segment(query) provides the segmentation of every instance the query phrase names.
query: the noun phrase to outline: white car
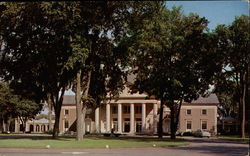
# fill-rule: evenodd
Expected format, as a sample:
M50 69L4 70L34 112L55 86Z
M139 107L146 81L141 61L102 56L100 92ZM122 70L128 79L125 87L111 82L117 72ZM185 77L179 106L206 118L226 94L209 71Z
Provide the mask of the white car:
M193 135L196 137L209 137L207 138L211 137L211 133L205 130L203 130L197 129L199 130L195 131Z

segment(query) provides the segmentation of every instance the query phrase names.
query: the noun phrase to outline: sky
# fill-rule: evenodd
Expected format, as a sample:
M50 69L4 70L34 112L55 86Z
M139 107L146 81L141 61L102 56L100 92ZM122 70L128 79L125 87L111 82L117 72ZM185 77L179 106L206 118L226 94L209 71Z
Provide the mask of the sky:
M249 10L248 1L232 0L230 1L167 1L166 4L167 8L171 9L174 5L178 6L182 5L182 9L184 14L187 15L192 12L196 13L202 17L205 17L209 22L208 27L209 29L213 29L215 28L217 24L229 24L234 21L235 17L235 16L239 16L243 14L248 15L249 15Z

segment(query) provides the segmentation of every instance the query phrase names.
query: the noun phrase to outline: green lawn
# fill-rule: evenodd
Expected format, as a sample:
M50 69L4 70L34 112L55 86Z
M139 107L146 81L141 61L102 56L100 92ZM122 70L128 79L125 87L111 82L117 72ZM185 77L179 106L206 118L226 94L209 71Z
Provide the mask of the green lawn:
M218 138L227 140L240 142L249 143L249 137L243 138L242 138L238 136L219 136Z
M22 139L1 139L0 142L0 147L6 147L27 148L46 148L47 145L50 145L50 148L105 148L107 144L111 148L121 148L142 147L172 147L188 145L190 142L186 141L182 139L177 139L174 141L165 138L160 140L156 138L136 137L120 137L116 138L112 137L87 137L82 141L76 141L75 138L65 137L61 137L58 139L54 140L49 137L46 137L43 136L39 137L34 137Z

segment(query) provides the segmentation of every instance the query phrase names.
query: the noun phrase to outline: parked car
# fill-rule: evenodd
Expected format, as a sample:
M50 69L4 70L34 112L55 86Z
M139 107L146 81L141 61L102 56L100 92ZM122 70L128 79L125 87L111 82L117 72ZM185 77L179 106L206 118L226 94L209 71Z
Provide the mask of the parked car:
M207 138L211 137L211 133L209 132L210 131L202 130L199 129L192 134L196 137L209 137Z

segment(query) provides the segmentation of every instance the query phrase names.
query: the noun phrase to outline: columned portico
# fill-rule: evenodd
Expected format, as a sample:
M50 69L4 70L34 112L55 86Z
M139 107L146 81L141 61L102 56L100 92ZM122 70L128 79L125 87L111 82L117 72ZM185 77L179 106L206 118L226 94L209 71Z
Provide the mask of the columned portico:
M142 105L142 132L145 132L146 128L146 105L144 102Z
M110 132L110 105L108 102L106 105L106 132Z
M157 114L158 108L157 103L154 103L153 106L153 129L154 127L153 132L156 133L157 133Z
M120 103L118 103L118 133L122 133L122 104Z
M135 122L134 115L135 117L134 109L134 105L132 102L130 105L130 132L132 135L135 131Z
M100 131L99 123L100 123L99 117L100 109L99 107L95 109L95 122L96 132L99 133Z

